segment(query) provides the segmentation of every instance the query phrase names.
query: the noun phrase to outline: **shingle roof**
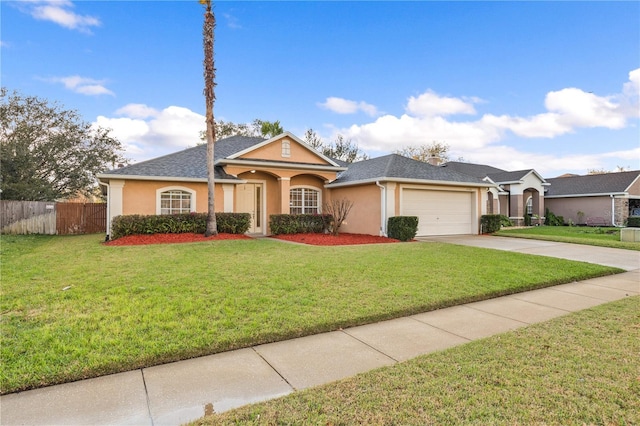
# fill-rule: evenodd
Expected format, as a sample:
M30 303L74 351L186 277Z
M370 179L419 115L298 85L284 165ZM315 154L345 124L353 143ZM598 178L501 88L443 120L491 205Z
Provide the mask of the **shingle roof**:
M480 178L484 178L490 174L502 173L507 171L501 169L486 165L469 163L461 162L448 162L441 165L440 167L448 168L457 172Z
M204 144L167 155L109 171L104 174L111 175L134 176L172 177L202 179L207 179L206 151L208 147ZM265 139L257 137L232 136L215 142L214 156L216 160L227 157L265 141ZM238 179L230 175L227 175L222 167L215 166L215 179Z
M514 171L508 171L487 165L459 162L447 162L440 167L449 168L458 172L481 178L488 177L496 183L502 183L518 181L520 180L533 171L533 169Z
M550 185L545 195L546 197L561 196L566 196L621 193L626 192L633 182L640 177L640 169L633 171L601 174L553 178L545 179Z
M339 174L338 178L330 184L333 185L352 183L363 181L371 181L384 178L391 179L402 179L451 182L482 184L486 183L480 178L460 173L451 169L444 168L415 160L396 154L391 154L383 156L350 164L347 170Z

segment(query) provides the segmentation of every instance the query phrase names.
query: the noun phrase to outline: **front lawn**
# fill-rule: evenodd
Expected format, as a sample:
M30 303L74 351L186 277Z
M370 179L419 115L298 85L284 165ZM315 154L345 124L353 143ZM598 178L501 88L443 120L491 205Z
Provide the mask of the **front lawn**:
M640 346L640 297L633 297L582 311L500 335L477 341L316 388L304 390L282 398L201 419L191 425L278 424L348 425L353 424L382 425L419 425L464 424L489 425L640 425L640 380L638 365Z
M490 297L622 271L604 266L515 253L436 243L404 243L360 246L324 247L294 245L268 239L120 247L104 247L101 235L81 236L1 236L0 244L2 266L0 351L2 357L1 388L4 393L134 369L207 354L382 320Z
M492 235L545 240L616 248L632 250L640 250L640 242L620 242L620 228L608 227L594 227L544 226L536 226L538 227L516 228L506 228L495 233Z

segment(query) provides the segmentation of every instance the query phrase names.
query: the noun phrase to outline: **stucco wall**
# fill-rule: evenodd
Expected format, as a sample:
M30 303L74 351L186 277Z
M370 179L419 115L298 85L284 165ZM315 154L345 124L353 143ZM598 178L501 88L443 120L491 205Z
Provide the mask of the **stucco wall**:
M376 235L380 235L380 188L373 184L368 184L352 187L331 189L329 198L337 200L343 198L353 202L353 206L346 220L340 229L340 232L363 234Z
M327 165L327 162L296 142L288 138L290 145L290 157L282 157L282 138L269 144L249 152L241 156L240 158L247 159L253 159L270 160L288 162L306 163Z
M551 212L557 216L563 216L565 223L571 220L576 224L584 224L589 217L600 217L604 219L607 224L611 225L611 199L608 197L586 197L564 198L549 198L545 199L545 205ZM583 217L579 219L578 212L580 211L584 213Z
M196 191L196 203L195 210L198 212L206 212L208 202L207 183L191 182L153 181L127 180L123 188L123 210L122 214L127 215L133 214L152 215L156 215L156 193L158 189L172 187L188 188ZM216 185L215 190L215 200L216 198L215 210L220 212L224 210L223 191L221 185Z

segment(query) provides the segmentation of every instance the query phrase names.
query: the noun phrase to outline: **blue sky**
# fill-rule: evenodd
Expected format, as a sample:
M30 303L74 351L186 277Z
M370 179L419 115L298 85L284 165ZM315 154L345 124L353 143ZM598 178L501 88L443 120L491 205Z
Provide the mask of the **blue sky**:
M487 164L508 170L535 169L547 178L566 173L584 174L591 169L640 168L640 2L468 2L214 1L217 21L215 53L217 73L215 116L220 119L241 123L256 119L279 120L285 129L301 137L311 127L328 142L341 133L374 158L405 147L440 142L448 144L450 159ZM86 121L107 127L127 146L126 156L136 162L196 145L204 120L202 30L203 8L196 0L172 1L137 1L5 0L1 1L1 83L6 88L60 102L65 108L77 110Z

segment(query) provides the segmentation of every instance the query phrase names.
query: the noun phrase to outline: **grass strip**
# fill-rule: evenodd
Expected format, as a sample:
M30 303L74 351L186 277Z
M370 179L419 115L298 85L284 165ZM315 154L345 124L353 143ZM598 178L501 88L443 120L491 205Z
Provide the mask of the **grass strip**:
M640 242L626 242L620 241L620 228L615 228L552 226L541 226L518 229L504 229L492 234L498 236L502 236L532 239L589 245L640 251Z
M2 265L0 351L3 368L0 372L1 390L6 393L140 368L280 340L348 327L536 288L620 272L616 268L517 253L435 243L414 243L337 247L308 247L269 240L225 241L184 244L116 247L103 246L99 235L82 236L2 236L0 243Z
M478 424L487 425L548 424L578 425L591 424L640 424L640 369L638 365L640 346L640 297L632 297L489 338L477 341L323 386L298 392L280 399L245 407L199 420L191 425L274 424L357 424L380 425Z

